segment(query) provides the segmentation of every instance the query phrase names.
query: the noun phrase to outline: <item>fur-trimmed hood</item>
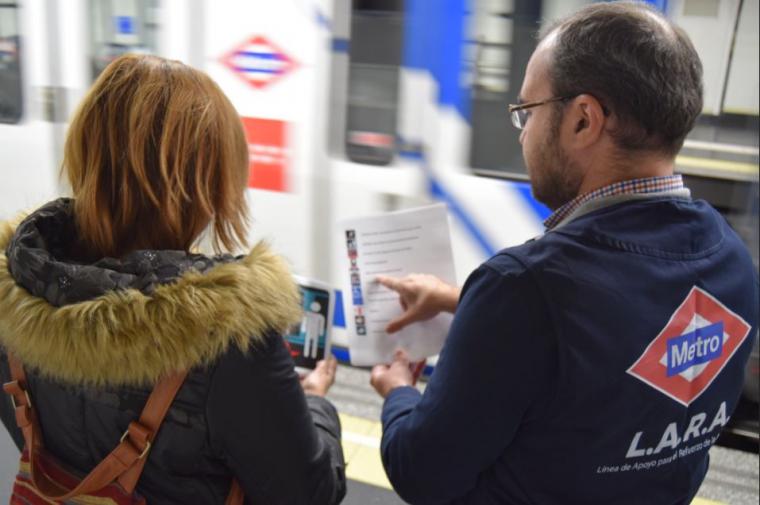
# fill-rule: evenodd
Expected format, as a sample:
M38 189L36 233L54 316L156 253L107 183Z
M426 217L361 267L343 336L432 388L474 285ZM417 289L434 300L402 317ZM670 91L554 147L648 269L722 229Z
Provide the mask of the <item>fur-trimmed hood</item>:
M271 331L282 332L301 316L298 291L283 261L260 242L246 257L208 257L176 251L138 251L121 260L104 259L92 264L82 264L65 258L65 242L72 239L71 200L60 199L47 205L28 217L17 226L7 222L0 223L0 345L14 354L30 369L65 383L83 385L150 385L168 373L211 363L232 344L246 350Z

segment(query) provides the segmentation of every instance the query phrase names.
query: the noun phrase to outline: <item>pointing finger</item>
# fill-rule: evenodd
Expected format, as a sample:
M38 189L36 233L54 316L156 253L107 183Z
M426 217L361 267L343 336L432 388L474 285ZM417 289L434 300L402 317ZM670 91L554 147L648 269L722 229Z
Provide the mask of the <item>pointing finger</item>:
M401 286L401 282L396 278L385 276L377 276L375 280L385 287L395 291L399 290Z

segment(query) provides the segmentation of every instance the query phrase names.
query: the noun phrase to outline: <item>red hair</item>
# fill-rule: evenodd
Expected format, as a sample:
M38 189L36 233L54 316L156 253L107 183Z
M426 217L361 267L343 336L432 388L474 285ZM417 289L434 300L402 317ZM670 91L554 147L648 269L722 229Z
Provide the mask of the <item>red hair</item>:
M112 62L101 74L80 105L70 125L66 141L63 166L73 190L75 219L82 244L89 255L119 257L136 249L170 249L189 250L206 227L212 224L213 244L217 251L246 245L247 209L245 190L248 174L248 148L239 116L220 88L205 74L179 62L148 55L125 55Z

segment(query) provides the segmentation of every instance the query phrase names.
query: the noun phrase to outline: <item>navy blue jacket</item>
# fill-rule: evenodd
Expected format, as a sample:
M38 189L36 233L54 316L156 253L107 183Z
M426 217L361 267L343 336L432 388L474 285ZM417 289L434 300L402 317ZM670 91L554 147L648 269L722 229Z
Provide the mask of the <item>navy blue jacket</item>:
M401 497L414 504L559 504L649 504L688 505L698 490L708 468L708 450L733 411L741 391L745 366L758 325L758 277L746 248L722 217L705 202L670 197L620 203L586 214L536 240L500 252L476 270L466 282L446 344L424 395L409 386L392 390L383 407L382 457L389 478Z

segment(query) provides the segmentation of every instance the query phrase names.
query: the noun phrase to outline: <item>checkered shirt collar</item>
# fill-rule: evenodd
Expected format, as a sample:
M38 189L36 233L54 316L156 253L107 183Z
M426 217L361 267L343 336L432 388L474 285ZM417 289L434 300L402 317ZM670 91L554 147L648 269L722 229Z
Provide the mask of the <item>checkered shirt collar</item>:
M657 193L685 189L681 175L680 174L629 180L614 183L577 197L554 211L544 222L547 231L552 229L581 206L588 202L611 196L629 194L642 194Z

